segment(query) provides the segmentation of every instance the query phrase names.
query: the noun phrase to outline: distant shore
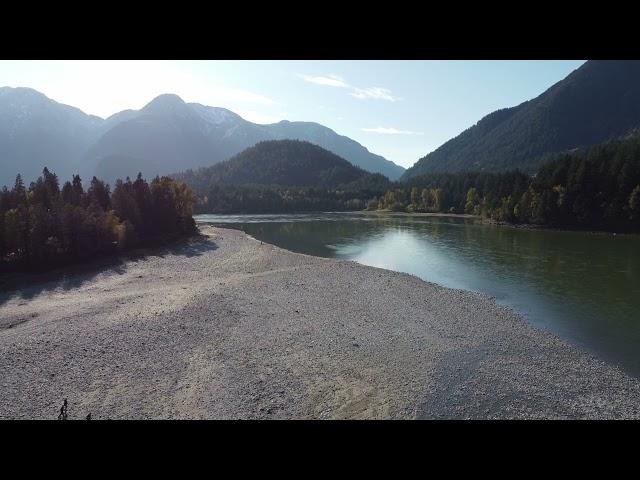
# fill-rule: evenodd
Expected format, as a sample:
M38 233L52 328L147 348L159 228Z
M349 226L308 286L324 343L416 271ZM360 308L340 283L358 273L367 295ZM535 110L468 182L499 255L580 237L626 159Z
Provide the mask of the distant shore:
M404 212L394 212L390 210L380 210L372 211L365 210L358 212L365 214L377 214L401 216L414 216L441 217L462 218L475 219L484 224L526 230L536 230L558 232L575 232L593 235L626 236L640 236L640 233L616 232L601 230L575 229L564 227L557 227L545 225L518 223L500 222L488 219L484 219L478 215L451 213Z
M563 227L556 227L547 225L527 224L521 224L505 222L500 222L484 219L480 221L485 224L516 229L538 231L561 232L579 233L592 235L611 236L625 236L636 237L640 236L640 233L617 232L601 230L578 229L574 229Z
M468 214L448 213L441 213L433 212L435 213L425 212L397 212L390 210L365 210L357 212L359 213L374 215L379 214L399 216L434 217L441 217L464 218L468 218L479 219L482 217L475 215Z
M256 240L237 230L200 226L203 235L170 249L150 250L145 255L36 281L17 290L0 292L0 396L0 418L55 418L64 398L69 400L69 418L157 418L245 418L249 419L292 418L640 418L640 381L545 332L531 327L521 316L483 295L440 287L411 275L340 261L293 253Z

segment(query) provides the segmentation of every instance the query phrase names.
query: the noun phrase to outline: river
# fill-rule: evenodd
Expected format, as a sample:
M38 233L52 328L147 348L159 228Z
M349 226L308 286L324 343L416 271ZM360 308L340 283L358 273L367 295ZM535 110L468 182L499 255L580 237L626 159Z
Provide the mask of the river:
M629 236L522 229L484 224L475 219L420 215L358 213L283 214L281 215L197 215L196 222L241 229L257 239L300 253L355 261L362 264L409 273L442 286L484 293L519 312L533 325L551 332L636 376L640 376L640 236Z

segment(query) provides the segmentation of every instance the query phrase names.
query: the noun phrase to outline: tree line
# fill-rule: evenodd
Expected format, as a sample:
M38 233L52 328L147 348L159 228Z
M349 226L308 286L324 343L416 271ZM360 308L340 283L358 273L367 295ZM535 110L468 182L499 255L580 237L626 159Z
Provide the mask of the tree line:
M171 176L178 180L187 181L197 193L213 185L278 185L284 187L319 187L329 189L354 181L369 173L335 154L317 145L304 141L287 139L264 141L246 149L227 160L198 170L189 170Z
M5 187L0 191L0 264L2 269L17 268L39 269L74 261L112 253L141 245L154 239L191 234L196 229L192 214L195 197L187 185L167 177L155 177L150 184L139 173L134 182L127 177L125 181L117 180L112 193L109 185L94 176L86 191L79 176L75 175L60 188L58 176L44 167L42 175L27 188L19 174L12 189Z
M212 185L206 194L198 198L198 202L195 208L196 213L206 213L227 214L250 213L254 214L335 211L363 210L367 204L365 200L370 195L356 190L332 190L314 187L291 187L260 185Z
M206 186L198 183L194 186L197 196L197 202L194 208L196 213L235 214L252 214L339 211L362 211L367 205L367 200L384 192L392 184L384 175L367 173L354 181L342 184L334 188L327 188L319 186L309 187L310 186L295 187L279 185L246 184L238 185L219 184L213 183ZM184 177L186 182L190 179Z
M443 212L475 214L499 222L542 225L555 227L630 232L640 232L640 132L634 132L628 136L560 155L541 166L533 176L517 170L503 173L479 173L475 172L431 174L413 178L405 184L396 184L382 195L371 199L366 203L369 210L385 209L394 211Z
M213 183L198 186L197 213L276 213L318 211L379 210L403 212L433 212L477 215L492 221L566 228L630 232L640 232L640 132L636 131L627 136L590 147L551 157L533 174L515 170L499 173L476 172L436 173L411 178L405 182L389 182L387 178L379 174L367 174L354 181L333 188L254 185L224 185Z
M431 174L413 178L407 182L396 184L382 195L371 199L367 203L367 210L387 210L403 212L456 213L465 213L490 216L498 205L498 200L510 196L517 196L526 189L530 182L530 177L518 170L500 174L471 172L459 173L443 173Z

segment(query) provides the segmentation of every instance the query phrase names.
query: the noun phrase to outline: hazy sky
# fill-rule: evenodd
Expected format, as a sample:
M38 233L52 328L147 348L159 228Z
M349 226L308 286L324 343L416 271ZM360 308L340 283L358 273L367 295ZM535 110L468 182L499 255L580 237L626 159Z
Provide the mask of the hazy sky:
M88 113L104 117L125 109L139 109L160 93L176 93L186 101L227 108L256 123L272 123L283 119L318 122L361 143L371 151L407 167L493 110L513 106L538 95L582 64L582 60L566 61L0 61L0 86L26 86L40 91L54 100L77 107Z

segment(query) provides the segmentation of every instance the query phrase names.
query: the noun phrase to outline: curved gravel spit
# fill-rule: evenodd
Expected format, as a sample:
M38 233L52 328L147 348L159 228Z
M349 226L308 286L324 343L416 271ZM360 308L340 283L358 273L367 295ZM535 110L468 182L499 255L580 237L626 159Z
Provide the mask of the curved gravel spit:
M517 314L482 295L440 287L409 275L346 262L297 254L254 240L240 231L202 226L203 237L133 259L69 269L63 274L35 277L28 287L0 293L0 418L55 419L64 398L69 398L69 418L118 419L248 419L509 418L639 418L640 381L548 334L530 326Z

